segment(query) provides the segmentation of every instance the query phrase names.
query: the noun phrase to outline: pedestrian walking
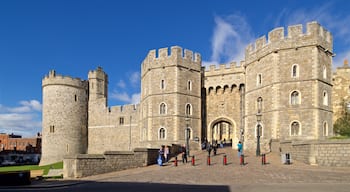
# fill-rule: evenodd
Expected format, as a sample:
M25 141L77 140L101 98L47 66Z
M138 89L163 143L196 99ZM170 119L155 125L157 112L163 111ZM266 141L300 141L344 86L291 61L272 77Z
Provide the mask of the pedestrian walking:
M187 158L186 147L183 145L181 149L182 153L182 160L183 164L186 163L187 163Z
M241 157L242 153L242 148L243 146L241 141L239 141L237 145L238 153L238 157Z
M169 150L169 146L165 146L164 151L164 156L165 162L168 162L169 158L169 152L170 154Z

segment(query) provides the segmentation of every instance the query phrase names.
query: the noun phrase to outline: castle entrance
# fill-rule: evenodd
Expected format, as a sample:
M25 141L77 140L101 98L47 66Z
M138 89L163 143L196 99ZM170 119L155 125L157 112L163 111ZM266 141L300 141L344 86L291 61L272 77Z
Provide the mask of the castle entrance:
M225 144L231 145L233 140L235 140L234 128L233 123L232 124L229 120L221 119L216 121L212 124L209 135L210 134L209 138L210 142L214 142L221 143L221 142Z

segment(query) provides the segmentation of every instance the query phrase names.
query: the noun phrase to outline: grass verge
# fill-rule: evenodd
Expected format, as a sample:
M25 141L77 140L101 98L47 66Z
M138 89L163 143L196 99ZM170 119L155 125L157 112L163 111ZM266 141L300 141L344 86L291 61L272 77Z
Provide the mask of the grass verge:
M44 175L47 175L49 171L49 169L63 169L63 162L58 162L53 164L41 166L37 165L30 165L16 166L12 166L0 167L0 172L20 171L29 170L39 170L43 169L44 171Z

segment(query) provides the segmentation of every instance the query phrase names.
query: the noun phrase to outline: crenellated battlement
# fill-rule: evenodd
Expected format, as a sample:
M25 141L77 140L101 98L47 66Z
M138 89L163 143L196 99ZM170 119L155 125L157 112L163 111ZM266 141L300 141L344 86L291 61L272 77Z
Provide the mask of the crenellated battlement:
M311 45L318 45L322 46L326 50L332 52L333 48L333 38L330 32L324 28L317 22L313 21L306 24L306 31L307 32L303 33L303 27L300 23L299 25L288 26L287 33L285 36L285 29L282 27L276 28L272 30L268 33L268 37L267 40L265 35L257 39L254 44L251 44L246 47L246 56L251 56L255 54L259 54L261 56L266 53L277 51L283 49L292 48L296 48Z
M48 75L45 76L42 80L42 86L51 85L64 85L77 87L85 89L87 89L88 85L88 81L84 80L82 80L79 78L74 78L69 76L65 76L58 74L56 74L55 70L51 70Z
M125 105L113 106L109 107L109 112L112 113L116 114L125 115L125 116L137 113L139 109L139 104L127 104L129 105Z
M201 61L202 63L201 55L198 53L193 53L193 51L186 49L182 49L181 47L177 46L172 46L170 49L166 47L167 48L161 48L157 50L150 50L147 55L142 64L142 73L144 73L146 69L150 69L154 68L161 67L176 65L180 65L187 68L196 70L200 70L201 68Z
M219 66L215 65L210 65L208 69L207 67L205 71L205 76L221 75L228 74L236 73L240 73L244 72L244 67L243 69L244 61L241 61L239 66L236 62L231 62L229 65L225 64L220 64Z

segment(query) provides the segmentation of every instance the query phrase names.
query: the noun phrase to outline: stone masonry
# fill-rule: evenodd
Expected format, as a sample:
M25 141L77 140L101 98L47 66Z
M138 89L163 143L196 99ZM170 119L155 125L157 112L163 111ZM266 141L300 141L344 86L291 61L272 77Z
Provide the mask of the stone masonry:
M333 99L338 100L349 97L349 76L341 76L342 72L338 69L336 75L343 79L332 81L333 42L331 33L315 22L309 22L304 33L302 25L289 26L285 35L284 28L276 28L269 32L267 38L263 36L245 49L245 60L238 64L234 62L218 66L203 67L200 54L177 46L149 51L141 65L141 99L138 105L108 106L108 76L101 67L89 72L87 81L58 75L53 71L43 79L43 156L41 164L46 164L63 160L65 155L92 154L102 154L106 151L131 151L136 148L158 148L162 145L184 145L188 141L191 149L199 149L202 141L231 143L234 149L239 140L244 141L244 149L255 149L257 141L257 133L261 135L262 152L269 151L273 140L281 142L288 140L302 141L315 140L324 140L333 135ZM343 93L333 97L334 90L346 83ZM256 113L262 116L261 122L257 124Z

